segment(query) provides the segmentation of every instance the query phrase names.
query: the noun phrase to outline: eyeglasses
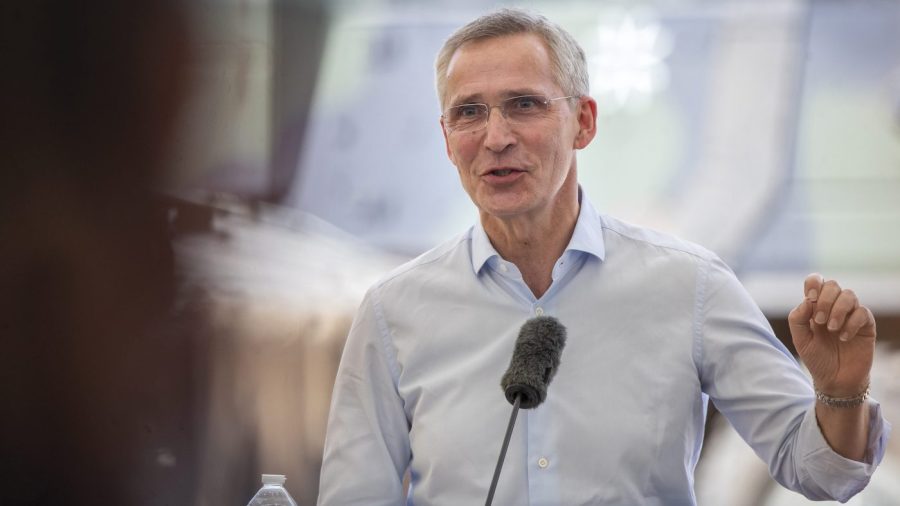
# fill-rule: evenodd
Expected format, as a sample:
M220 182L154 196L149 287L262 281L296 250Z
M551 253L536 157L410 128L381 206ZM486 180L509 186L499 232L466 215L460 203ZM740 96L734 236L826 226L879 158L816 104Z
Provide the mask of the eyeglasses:
M464 104L448 108L442 114L445 127L451 132L459 131L464 132L470 132L480 130L487 125L491 110L495 107L499 108L502 115L508 122L516 124L525 124L538 119L546 117L550 110L551 103L562 99L580 98L576 96L569 96L550 98L540 95L526 95L508 98L502 101L499 105L491 106L481 103Z

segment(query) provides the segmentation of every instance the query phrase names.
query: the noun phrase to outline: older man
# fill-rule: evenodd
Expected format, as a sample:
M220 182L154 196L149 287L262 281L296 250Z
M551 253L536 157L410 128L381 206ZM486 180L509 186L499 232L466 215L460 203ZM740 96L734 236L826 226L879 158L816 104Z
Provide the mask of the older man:
M813 274L804 281L802 301L789 317L794 341L813 378L811 385L728 267L702 247L623 223L596 211L578 186L576 151L590 144L596 133L596 103L589 95L584 53L570 35L543 17L516 10L502 10L475 20L451 35L437 58L436 75L447 152L481 217L467 232L395 270L368 291L349 335L335 386L322 471L319 505L476 504L485 499L510 408L498 386L509 360L520 324L536 315L555 315L568 329L567 347L545 404L520 416L494 501L504 505L642 504L646 505L694 504L693 470L700 453L707 403L710 398L764 461L777 481L811 498L845 500L863 488L883 454L888 427L867 391L875 339L875 320L852 292ZM403 474L409 468L411 479L404 499Z

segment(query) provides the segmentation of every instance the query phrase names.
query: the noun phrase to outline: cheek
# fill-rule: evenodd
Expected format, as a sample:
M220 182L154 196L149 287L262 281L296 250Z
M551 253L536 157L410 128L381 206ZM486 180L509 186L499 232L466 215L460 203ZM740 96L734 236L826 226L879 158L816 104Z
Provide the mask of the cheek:
M451 159L460 171L468 167L472 163L478 152L478 143L472 139L466 138L459 138L461 139L456 139L448 146L452 154Z
M564 155L565 151L560 144L561 140L560 135L544 135L546 136L532 138L527 145L531 147L532 154L542 159L544 163L548 163L558 160Z
M450 156L450 160L457 170L458 175L463 186L468 192L471 185L471 168L473 164L471 148L464 143L458 142L454 142L447 145Z

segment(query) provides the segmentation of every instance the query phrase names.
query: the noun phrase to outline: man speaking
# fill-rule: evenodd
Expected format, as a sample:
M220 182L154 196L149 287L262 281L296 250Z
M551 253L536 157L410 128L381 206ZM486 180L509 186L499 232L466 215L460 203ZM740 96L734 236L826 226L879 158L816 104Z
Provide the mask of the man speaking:
M790 313L792 339L812 376L811 382L775 336L763 315L727 266L712 253L696 245L618 221L595 210L578 184L576 151L589 145L596 133L597 107L589 92L584 52L571 35L539 15L506 9L482 17L457 30L446 42L436 60L436 81L447 153L481 218L469 231L393 271L368 291L352 326L335 383L321 477L319 505L470 505L484 503L510 410L500 386L523 322L539 316L554 316L567 330L565 349L543 404L522 413L512 434L494 502L503 505L694 505L693 474L703 439L707 400L711 400L763 460L777 482L812 499L848 499L864 487L882 457L889 428L867 391L876 335L874 318L853 292L813 274L797 289L801 303ZM404 497L403 474L410 469L409 491Z

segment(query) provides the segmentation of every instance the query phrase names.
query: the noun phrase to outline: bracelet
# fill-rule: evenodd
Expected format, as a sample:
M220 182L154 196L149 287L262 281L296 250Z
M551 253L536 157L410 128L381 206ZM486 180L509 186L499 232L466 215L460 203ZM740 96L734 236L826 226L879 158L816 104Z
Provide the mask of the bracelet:
M829 407L838 408L848 408L860 406L868 399L870 392L869 384L861 393L854 396L841 398L828 396L816 388L815 391L816 399L820 402Z

